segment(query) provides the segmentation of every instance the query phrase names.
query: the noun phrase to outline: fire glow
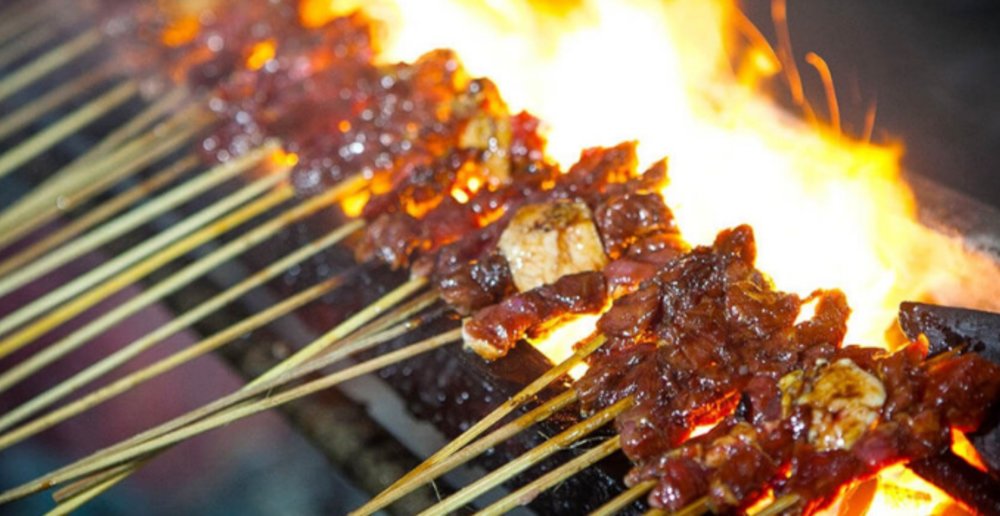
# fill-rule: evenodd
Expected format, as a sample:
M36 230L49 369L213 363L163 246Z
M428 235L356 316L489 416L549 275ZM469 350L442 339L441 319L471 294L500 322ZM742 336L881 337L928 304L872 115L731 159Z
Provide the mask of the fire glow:
M691 244L710 243L719 230L747 222L754 228L758 244L758 268L771 274L778 288L805 296L817 288L839 288L846 293L853 310L847 342L890 347L884 335L893 326L900 301L924 300L983 309L1000 309L990 292L1000 281L1000 271L991 259L966 250L959 240L931 231L916 222L914 200L899 167L902 146L876 145L842 136L836 109L827 110L828 126L810 125L781 109L763 91L762 85L788 76L793 97L801 105L800 73L831 73L815 54L804 59L815 68L795 69L789 48L776 52L752 29L734 5L725 0L489 0L359 1L303 0L301 12L305 26L317 26L332 18L361 9L385 26L381 61L411 61L433 48L453 48L471 73L494 80L513 111L525 109L546 122L550 157L564 166L573 163L583 148L637 139L644 166L668 156L670 184L662 193ZM870 507L878 513L912 514L915 507L893 493L913 492L924 509L954 506L948 497L900 466L883 471ZM596 316L580 319L533 344L556 362L569 355L568 345L592 329ZM453 193L460 202L467 196L460 190ZM779 2L778 19L785 17Z

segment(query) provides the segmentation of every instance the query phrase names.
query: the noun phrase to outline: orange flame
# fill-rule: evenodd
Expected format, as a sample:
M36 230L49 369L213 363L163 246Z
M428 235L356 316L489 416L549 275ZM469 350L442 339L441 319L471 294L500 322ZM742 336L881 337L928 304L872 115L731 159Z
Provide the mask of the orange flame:
M884 332L894 324L900 301L916 298L997 311L1000 300L991 294L1000 284L1000 268L989 258L966 249L962 241L927 229L916 221L914 200L900 169L901 145L875 145L848 139L829 128L810 125L778 108L760 87L784 72L797 105L807 110L787 32L784 2L775 2L781 48L776 53L730 0L492 0L484 3L467 0L301 0L303 25L314 26L359 9L387 26L380 59L385 62L409 61L434 48L454 48L472 74L487 76L496 83L513 111L526 109L546 121L549 157L566 166L574 161L582 148L638 139L644 165L669 155L671 182L663 193L689 242L709 244L720 229L748 222L754 227L758 242L758 267L772 275L777 287L805 295L817 288L843 289L853 308L848 341L885 346ZM949 497L899 465L881 472L869 514L913 513L914 508L953 506ZM580 319L533 343L556 362L569 353L568 343L592 332L596 317ZM832 70L816 55L808 59L827 84L830 118L837 117ZM468 192L459 189L455 199L468 199Z

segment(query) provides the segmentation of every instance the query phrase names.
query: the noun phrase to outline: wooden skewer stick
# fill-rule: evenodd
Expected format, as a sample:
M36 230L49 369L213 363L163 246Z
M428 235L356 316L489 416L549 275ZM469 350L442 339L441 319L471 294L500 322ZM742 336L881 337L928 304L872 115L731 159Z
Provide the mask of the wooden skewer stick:
M106 331L140 310L173 293L218 266L262 243L280 230L325 208L360 189L368 181L358 175L342 182L321 195L311 198L263 223L245 234L199 259L148 289L0 375L0 391L5 390ZM98 299L103 299L111 292L115 292L193 249L289 199L293 194L290 185L283 186L225 218L164 250L92 291L78 298L0 344L21 345L47 332L52 327L79 313Z
M27 140L0 156L0 179L16 170L22 165L41 154L65 138L123 104L134 96L138 91L138 86L133 81L127 81L119 85L61 119L59 122L47 127Z
M113 469L93 480L88 479L78 487L74 484L66 488L67 492L72 487L72 494L65 494L61 491L54 493L53 497L59 504L45 515L48 516L58 516L69 515L98 495L104 492L126 478L143 465L146 461L143 460L126 464Z
M294 265L336 244L365 225L363 221L356 220L343 225L325 236L300 248L211 298L126 346L104 357L96 363L21 405L0 416L0 431L4 430L99 378L183 329L193 324L252 290L275 278Z
M398 499L394 492L413 482L433 466L464 447L511 412L534 397L539 392L551 383L566 374L605 342L605 338L597 334L581 347L571 356L545 373L449 443L418 466L402 477L365 505L365 510L358 510L356 514L369 514L391 503L386 501Z
M80 161L96 149L91 150L78 160L59 170L47 181L32 191L16 204L0 214L0 245L5 245L21 237L106 190L119 181L141 170L172 153L211 122L204 116L179 117L189 113L186 109L176 118L169 119L141 137L131 141L106 156L96 156L88 161ZM118 130L130 129L127 124Z
M102 67L90 71L70 81L63 84L22 106L12 113L3 117L0 121L0 140L36 121L46 114L72 100L80 97L95 85L111 77L110 68Z
M158 253L58 308L1 341L0 346L4 353L10 353L28 344L115 293L203 243L211 240L210 232L220 234L258 216L279 205L291 197L287 187L282 187L250 203L214 224L170 247L162 253ZM139 310L192 281L196 276L190 267L182 270L186 274L172 276L114 308L76 331L52 344L45 347L25 360L0 374L0 392L8 389L52 362L59 359ZM203 261L193 263L200 269L210 264Z
M351 354L368 348L395 337L413 328L413 324L407 322L376 334L345 341L336 340L344 324L343 322L319 338L316 342L324 342L327 353L322 356L268 380L246 385L238 391L132 437L91 455L92 459L100 458L132 447L168 433L272 390L286 383L317 371ZM388 322L392 320L400 322L401 311L385 315L381 321ZM384 296L376 303L388 308L393 300ZM436 338L448 338L446 333Z
M268 220L252 230L192 263L159 283L117 307L0 375L0 393L87 342L142 309L183 287L209 271L266 240L282 229L335 203L363 187L368 182L359 175L344 181L322 194L306 200L294 207ZM17 347L29 342L102 299L139 279L163 265L294 196L291 186L285 185L231 215L152 256L131 269L103 284L98 288L81 296L42 319L0 343L0 347Z
M340 324L333 330L300 350L263 374L247 385L252 387L279 377L320 354L330 347L330 345L341 340L384 312L426 286L428 280L423 277L416 277L406 282L383 296L378 302L370 304Z
M42 26L30 31L18 38L17 44L0 48L0 70L38 49L52 40L59 34L60 27L56 24L43 24Z
M32 29L37 29L36 25L41 24L52 15L49 9L48 1L40 3L32 2L31 5L23 7L17 7L18 13L0 22L0 45L4 45L13 40L16 45L20 36L25 32Z
M800 502L801 498L797 495L793 494L785 495L777 499L757 513L753 516L776 516Z
M668 514L671 516L699 516L709 511L709 496L702 496L686 506L673 513L669 513L663 509L653 508L647 511L643 514L650 516L667 516Z
M577 400L577 392L573 389L569 389L550 400L490 433L422 471L420 475L412 478L405 482L394 484L394 488L387 489L361 507L351 512L352 515L371 514L385 507L411 492L418 487L427 483L466 463L475 457L535 424L546 419Z
M149 178L119 194L51 233L0 263L0 278L13 271L24 267L53 249L79 236L116 215L129 206L149 197L165 186L194 170L199 163L199 158L193 154L189 154L156 173Z
M273 392L274 386L269 381L258 385L255 390L272 393L267 397L206 418L125 449L82 460L1 494L0 505L51 487L87 476L160 450L194 436L297 399L312 394L412 357L460 340L462 330L456 329L358 364L329 375L277 393Z
M190 101L190 93L186 87L177 87L142 109L123 124L111 132L66 167L71 170L81 168L85 164L90 165L138 135L143 141L150 141L162 137L194 120L209 116L199 101L182 109L182 105ZM140 136L144 131L149 131L144 135ZM157 121L161 122L154 126Z
M270 146L241 158L216 167L195 177L151 201L119 216L82 237L62 247L58 253L51 253L5 277L0 277L0 297L127 233L191 199L257 165L268 155ZM100 281L216 219L250 199L249 195L260 187L250 191L243 190L225 197L97 268L42 298L52 297L56 300L44 302L40 299L0 319L0 336L53 307L95 285ZM41 309L31 308L35 303L44 305ZM57 295L62 290L69 291Z
M621 448L621 437L617 435L604 441L599 445L557 468L554 469L508 495L478 513L482 516L499 516L519 506L527 505L539 495L559 483L603 459Z
M328 351L326 354L268 380L249 384L236 392L152 429L91 455L87 460L96 460L116 452L124 450L176 430L256 396L269 392L284 384L320 370L354 353L371 347L394 338L419 326L421 320L401 322L412 314L425 308L436 301L436 293L429 292L387 314L381 318L359 330L346 341L339 341L338 337L347 321L342 323L316 341L324 344L322 351ZM389 294L374 303L386 309L396 302ZM430 339L456 340L455 333L449 332ZM394 328L371 334L379 329L396 323ZM318 346L312 346L312 350L318 350Z
M0 81L0 101L4 100L64 65L76 59L98 46L101 41L101 33L96 30L89 30L80 34L69 41L53 49L29 63L13 72Z
M565 448L611 421L619 414L633 405L634 401L633 397L628 397L604 409L587 419L571 427L479 479L463 489L421 513L422 516L443 515L449 514L483 494L493 489L515 475L536 464L556 452Z
M636 485L623 492L591 513L590 516L613 516L621 511L633 503L642 496L649 492L652 488L656 486L656 481L652 480L647 480Z
M0 450L5 449L81 413L86 411L147 381L208 353L250 332L283 316L339 287L344 281L344 275L338 275L292 296L281 302L168 357L115 381L12 431L0 436Z

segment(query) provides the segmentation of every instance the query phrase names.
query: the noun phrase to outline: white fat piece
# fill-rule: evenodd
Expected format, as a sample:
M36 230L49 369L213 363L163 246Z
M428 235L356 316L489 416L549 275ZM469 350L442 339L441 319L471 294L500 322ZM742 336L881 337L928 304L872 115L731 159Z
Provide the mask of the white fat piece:
M879 379L859 367L849 359L843 358L824 367L812 384L812 389L799 397L796 403L808 405L812 408L812 421L809 432L809 440L818 450L849 449L878 420L881 409L886 400L886 393L883 385Z
M608 262L590 211L586 204L576 201L558 201L523 206L517 210L501 237L497 246L509 264L514 284L520 292L555 282L564 275L601 269Z

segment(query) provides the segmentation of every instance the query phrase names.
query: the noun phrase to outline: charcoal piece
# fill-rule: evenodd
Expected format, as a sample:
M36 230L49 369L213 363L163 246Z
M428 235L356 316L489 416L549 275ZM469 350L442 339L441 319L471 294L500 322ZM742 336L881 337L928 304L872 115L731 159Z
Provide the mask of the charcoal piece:
M974 351L994 362L1000 363L1000 314L974 310L911 302L901 303L899 318L899 324L909 339L916 339L922 332L927 338L930 345L930 356L962 345L968 345Z
M947 453L937 457L915 461L909 464L910 469L925 479L946 490L950 495L959 500L980 514L1000 514L1000 493L997 489L997 482L993 477L974 468L963 459L952 453Z

